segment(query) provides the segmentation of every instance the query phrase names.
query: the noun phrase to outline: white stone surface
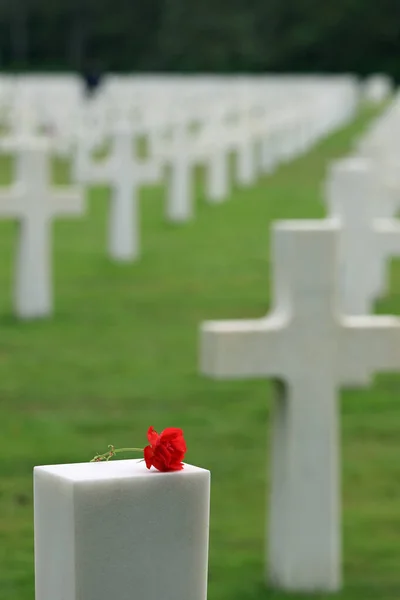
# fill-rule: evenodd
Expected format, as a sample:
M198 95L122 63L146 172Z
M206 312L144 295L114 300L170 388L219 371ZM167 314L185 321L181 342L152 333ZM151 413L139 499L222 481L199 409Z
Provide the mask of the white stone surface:
M275 379L276 400L273 411L272 430L272 481L269 536L269 556L268 577L275 587L297 592L336 591L342 586L339 436L337 392L341 386L367 386L376 371L394 371L400 368L400 319L382 316L343 317L336 311L338 226L332 221L290 221L276 224L273 229L273 251L272 255L274 302L272 313L264 318L245 321L207 322L202 325L200 355L202 373L213 378L232 379L270 377Z
M360 315L372 313L375 300L385 292L387 262L391 257L400 256L400 222L389 218L394 211L393 193L386 188L372 160L365 158L348 158L331 164L326 190L326 197L330 216L337 217L340 223L339 259L340 263L340 308L346 314Z
M20 140L19 152L16 158L16 183L8 190L0 189L0 217L13 218L19 221L18 248L14 287L14 310L18 317L27 319L50 316L53 308L53 300L51 266L51 230L52 220L58 216L81 216L84 211L83 195L79 189L58 187L54 192L50 187L51 178L49 149L46 141L38 138L26 138L24 141Z
M35 564L36 582L36 600L157 600L206 600L207 589L210 481L210 472L187 464L181 472L160 473L154 470L148 471L143 460L124 460L120 461L36 467L34 473Z

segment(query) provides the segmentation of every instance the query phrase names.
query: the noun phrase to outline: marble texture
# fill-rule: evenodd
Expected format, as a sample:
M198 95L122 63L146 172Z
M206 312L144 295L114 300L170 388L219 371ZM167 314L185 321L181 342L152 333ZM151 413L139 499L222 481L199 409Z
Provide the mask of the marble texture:
M381 316L343 317L337 310L337 252L340 227L333 221L315 221L276 222L272 230L273 306L270 315L262 319L203 323L200 335L200 370L204 375L217 379L273 378L275 393L272 421L272 465L267 577L274 587L295 592L337 591L342 585L339 431L337 392L343 386L367 386L376 371L397 371L400 366L400 318Z
M210 472L187 464L182 472L160 473L153 469L149 472L142 460L123 460L119 461L35 467L34 474L35 564L36 584L36 600L133 600L206 600L207 589L210 483Z

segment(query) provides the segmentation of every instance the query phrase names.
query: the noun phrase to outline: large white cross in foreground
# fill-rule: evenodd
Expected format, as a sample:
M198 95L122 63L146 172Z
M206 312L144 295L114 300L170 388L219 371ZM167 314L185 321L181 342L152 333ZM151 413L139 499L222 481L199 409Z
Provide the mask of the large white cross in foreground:
M340 264L340 309L347 314L368 314L372 311L374 302L385 289L386 263L391 256L400 255L400 221L390 218L395 212L395 198L391 189L386 189L375 168L373 161L363 158L351 158L335 162L330 168L330 173L328 178L326 199L330 210L330 216L337 217L340 222L339 260ZM400 203L397 200L397 209Z
M6 191L2 188L0 192L0 217L10 217L20 221L20 225L14 295L14 309L17 316L28 319L48 316L52 313L53 297L51 275L51 227L53 218L57 216L81 216L84 211L83 194L77 189L60 188L55 192L50 191L51 167L48 144L45 140L37 138L20 139L18 153L16 159L16 183Z
M273 415L272 452L272 483L269 537L269 577L274 586L292 591L334 591L341 587L341 544L339 436L337 390L342 386L367 386L375 371L393 371L400 368L400 319L382 316L344 317L336 312L337 270L336 256L339 230L333 221L289 221L276 224L273 230L273 283L275 294L274 310L265 318L245 321L205 322L201 330L201 370L203 374L222 379L272 377L279 381Z

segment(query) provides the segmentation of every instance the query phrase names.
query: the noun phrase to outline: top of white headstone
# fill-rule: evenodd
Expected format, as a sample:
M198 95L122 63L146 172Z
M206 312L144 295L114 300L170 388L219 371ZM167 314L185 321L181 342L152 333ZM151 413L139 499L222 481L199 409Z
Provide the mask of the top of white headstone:
M310 231L316 234L321 233L321 238L325 239L325 232L333 232L338 228L333 221L326 219L321 219L309 220L303 219L305 220L284 220L275 222L273 226L275 231L289 232L291 239L296 233L303 234L302 238L308 240ZM312 239L316 239L315 234Z
M94 462L41 466L34 467L35 472L42 472L72 482L94 482L113 479L118 480L133 478L144 478L150 476L170 476L174 473L177 475L182 475L190 473L207 472L207 470L191 465L184 463L184 469L181 471L177 471L162 473L153 468L148 470L143 460L139 459L130 459L105 462Z

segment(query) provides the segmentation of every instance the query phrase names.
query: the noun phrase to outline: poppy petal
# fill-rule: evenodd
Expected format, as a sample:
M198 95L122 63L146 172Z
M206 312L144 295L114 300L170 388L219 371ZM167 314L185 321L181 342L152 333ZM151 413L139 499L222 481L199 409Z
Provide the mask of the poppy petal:
M153 458L153 448L152 450L151 446L146 446L144 449L144 458L146 465L146 466L149 470L154 463Z
M159 438L159 436L157 432L155 431L154 427L150 426L148 430L147 435L148 440L151 446L154 446Z
M183 430L178 428L174 428L170 427L163 430L160 435L160 438L164 440L168 440L178 438L183 438Z

